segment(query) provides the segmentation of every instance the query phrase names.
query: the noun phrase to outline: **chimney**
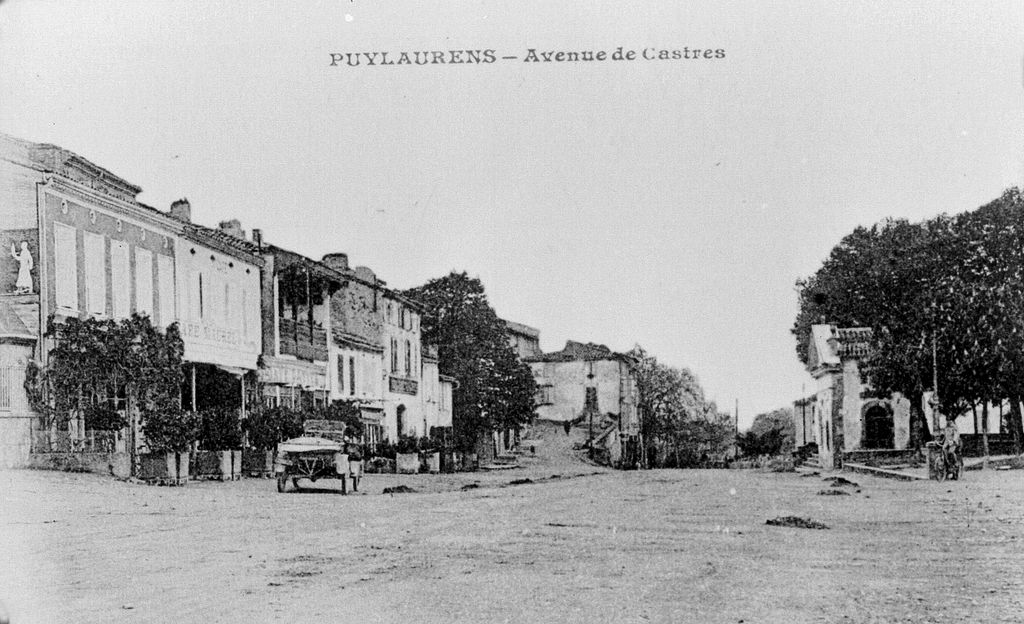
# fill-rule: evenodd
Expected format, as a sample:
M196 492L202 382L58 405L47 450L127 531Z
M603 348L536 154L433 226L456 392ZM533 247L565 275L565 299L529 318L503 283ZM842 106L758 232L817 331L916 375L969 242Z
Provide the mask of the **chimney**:
M340 272L347 272L349 268L347 253L331 253L323 256L322 262L333 270Z
M263 242L262 230L257 228L253 228L252 233L252 241L262 252Z
M230 220L219 222L219 229L223 232L236 238L245 240L245 233L242 229L239 219L232 219Z
M191 208L189 200L186 197L172 202L169 213L173 217L179 220L190 223L191 221Z

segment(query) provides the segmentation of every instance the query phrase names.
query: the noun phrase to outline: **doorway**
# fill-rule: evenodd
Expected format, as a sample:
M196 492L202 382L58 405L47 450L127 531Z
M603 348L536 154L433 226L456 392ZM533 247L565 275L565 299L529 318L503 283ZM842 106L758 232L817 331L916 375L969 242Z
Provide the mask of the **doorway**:
M863 449L890 449L894 447L894 431L892 413L887 407L879 404L874 404L864 412L863 421L864 425L863 442Z

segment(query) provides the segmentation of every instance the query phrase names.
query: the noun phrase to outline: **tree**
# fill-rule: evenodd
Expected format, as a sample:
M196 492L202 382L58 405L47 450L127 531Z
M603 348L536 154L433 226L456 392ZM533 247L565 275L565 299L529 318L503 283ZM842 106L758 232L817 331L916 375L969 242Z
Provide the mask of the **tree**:
M508 343L505 326L488 303L483 284L465 273L452 272L448 276L431 280L422 286L405 291L406 296L423 304L426 309L421 324L423 341L438 348L440 372L455 378L458 384L453 394L453 431L457 445L466 450L474 448L480 437L494 430L517 428L529 422L534 416L534 401L536 385L529 367L520 361Z
M638 394L638 407L642 416L640 429L644 440L647 465L676 466L694 465L727 449L732 437L731 418L719 412L714 402L708 402L696 377L689 369L672 367L661 363L638 344L627 354L637 363L634 369Z
M179 408L182 373L183 343L175 323L163 331L153 325L147 316L134 315L121 321L69 318L58 324L52 316L48 321L45 337L54 341L44 369L33 363L26 373L26 389L33 408L44 417L44 428L66 429L68 422L81 417L91 424L110 429L125 421L113 418L111 412L120 396L129 404L120 409L137 409L144 426L148 419L155 419L168 412L174 412Z
M748 431L739 435L738 444L743 455L755 457L766 455L772 456L786 454L792 451L794 446L795 428L793 421L793 413L791 408L782 408L757 415Z

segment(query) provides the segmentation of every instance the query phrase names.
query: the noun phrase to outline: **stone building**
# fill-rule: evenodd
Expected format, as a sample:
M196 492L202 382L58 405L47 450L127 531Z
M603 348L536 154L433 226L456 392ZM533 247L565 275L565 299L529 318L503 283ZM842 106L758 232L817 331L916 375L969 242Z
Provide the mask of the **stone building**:
M436 427L450 427L452 380L439 374L436 351L423 348L420 327L421 306L393 290L370 269L362 266L350 267L346 253L324 255L323 262L342 277L341 287L331 296L331 317L330 364L332 368L331 398L357 400L362 414L366 442L373 444L384 440L397 441L400 436L427 436Z
M634 362L627 354L613 352L604 345L568 341L561 351L524 358L531 368L538 386L536 413L539 419L543 420L586 425L592 429L592 439L599 440L608 453L613 465L619 462L627 445L637 440L640 430Z
M503 320L510 345L516 353L520 359L539 356L543 354L539 342L540 330L526 325L507 320Z
M253 241L262 253L265 264L261 279L263 366L259 371L264 403L269 406L286 406L296 409L311 410L328 405L331 387L329 379L331 320L331 299L345 280L344 276L326 265L294 252L266 243L260 230L253 230Z
M813 325L809 340L807 369L815 383L810 419L807 418L806 404L797 407L795 413L799 415L798 434L805 438L808 426L813 432L813 441L817 444L819 460L824 468L841 468L843 458L859 451L896 450L907 449L910 439L910 402L897 393L886 399L870 398L869 388L862 381L859 363L870 352L871 328L840 328L827 324Z

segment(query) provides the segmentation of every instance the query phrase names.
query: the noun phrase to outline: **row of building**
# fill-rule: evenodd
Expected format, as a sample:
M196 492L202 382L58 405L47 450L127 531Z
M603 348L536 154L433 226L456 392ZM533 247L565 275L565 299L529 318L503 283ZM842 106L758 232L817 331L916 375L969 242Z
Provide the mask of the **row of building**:
M369 443L430 434L434 428L452 426L452 394L457 382L439 372L436 349L421 341L421 305L391 288L368 267L350 265L346 253L332 253L317 260L277 245L256 228L247 234L236 219L212 228L193 222L190 203L182 198L163 211L138 201L141 188L69 150L0 135L0 330L0 465L17 465L27 458L37 417L28 406L23 375L29 359L45 364L49 346L43 335L47 318L89 317L121 319L136 313L148 315L158 327L178 323L184 344L185 378L182 400L185 409L228 407L251 411L253 401L311 410L342 398L358 401ZM533 369L539 385L538 416L553 421L579 420L582 414L620 415L614 430L631 433L637 428L635 386L627 358L604 347L570 342L562 352L542 354L537 329L508 321L509 343Z

